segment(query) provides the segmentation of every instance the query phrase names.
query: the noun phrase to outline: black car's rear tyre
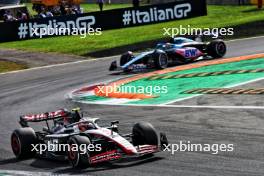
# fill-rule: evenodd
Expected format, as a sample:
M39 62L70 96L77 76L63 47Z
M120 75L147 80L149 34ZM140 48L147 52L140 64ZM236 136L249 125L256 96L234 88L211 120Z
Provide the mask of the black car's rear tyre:
M22 128L14 130L11 136L11 145L13 152L18 159L22 159L31 158L35 156L36 152L33 148L32 144L37 144L38 142L36 135L33 129L29 127L25 127L27 128Z
M157 69L164 69L168 67L168 57L166 53L162 52L156 52L155 54L154 52L155 65Z
M131 51L128 51L128 52L122 55L120 59L120 66L122 66L129 62L129 60L130 62L133 57L134 57Z
M68 153L68 159L72 166L72 167L77 168L82 168L87 167L90 165L89 158L89 151L87 151L85 152L80 150L80 146L81 144L85 144L86 149L88 145L92 143L91 142L89 138L85 136L72 136L68 141L68 143L70 147Z
M219 58L223 57L226 53L226 47L225 43L221 40L215 40L211 42L210 42L207 47L207 51L208 55L214 58Z
M158 137L157 133L155 129L150 123L146 122L139 122L134 125L132 131L132 141L133 145L137 146L138 145L146 145L144 144L153 145L158 145Z

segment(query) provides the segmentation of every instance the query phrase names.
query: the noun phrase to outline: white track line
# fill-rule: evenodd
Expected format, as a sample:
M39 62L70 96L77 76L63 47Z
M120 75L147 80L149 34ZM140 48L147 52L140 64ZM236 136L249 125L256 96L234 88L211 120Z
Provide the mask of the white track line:
M192 105L158 105L158 107L162 107L175 108L190 108L207 109L243 109L258 110L258 109L260 110L264 110L264 106L225 106L227 105L219 106L208 106Z
M122 106L139 107L152 107L171 108L189 108L206 109L240 109L257 110L264 110L264 106L237 106L219 105L220 106L212 105L151 105L133 104L117 104L109 103L95 102L77 101L73 100L73 102L75 102L92 105L96 105L111 106Z
M21 70L12 71L8 72L0 73L0 75L10 74L15 73L24 72L33 70L37 70L41 69L50 68L64 66L68 65L72 65L80 63L88 62L97 61L110 59L116 56L108 56L110 57L95 58L91 59L87 58L86 60L81 60L73 62L69 62L58 64L49 65L38 67L29 68Z
M32 176L36 175L41 176L50 176L54 175L69 176L68 174L56 174L49 172L36 172L30 171L14 170L0 170L0 175L5 176L11 176L9 175L16 176ZM87 176L88 176L88 174L84 174Z

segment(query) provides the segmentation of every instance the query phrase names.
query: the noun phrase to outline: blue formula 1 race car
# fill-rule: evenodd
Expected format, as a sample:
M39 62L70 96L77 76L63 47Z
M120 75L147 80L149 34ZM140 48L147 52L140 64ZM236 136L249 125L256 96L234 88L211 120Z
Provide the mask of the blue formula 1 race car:
M172 37L168 43L158 43L155 49L150 51L144 52L136 56L130 51L122 55L120 59L120 66L118 66L117 61L113 61L110 66L109 71L118 71L122 70L125 72L137 72L142 71L148 69L163 69L169 66L181 64L185 64L200 60L209 59L222 58L226 53L227 47L223 40L219 39L212 40L211 42L203 42L190 39L182 37L178 37L174 38Z

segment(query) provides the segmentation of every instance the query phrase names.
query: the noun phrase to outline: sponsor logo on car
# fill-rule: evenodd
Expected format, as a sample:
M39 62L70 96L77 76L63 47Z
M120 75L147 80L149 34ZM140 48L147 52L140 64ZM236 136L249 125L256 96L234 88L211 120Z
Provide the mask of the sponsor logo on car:
M188 58L196 57L197 55L198 50L196 49L186 49L184 55L187 59Z
M109 151L93 156L94 157L90 157L90 163L93 164L100 162L112 160L121 158L121 154L118 153L117 150L111 150L113 151Z

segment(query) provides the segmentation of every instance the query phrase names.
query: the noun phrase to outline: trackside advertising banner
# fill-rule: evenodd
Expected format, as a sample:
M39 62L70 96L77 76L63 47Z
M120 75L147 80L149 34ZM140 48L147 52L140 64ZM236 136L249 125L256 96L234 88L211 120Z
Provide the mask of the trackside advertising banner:
M26 21L20 21L0 23L0 42L12 41L28 39L40 38L49 36L51 35L45 35L41 37L38 35L41 29L71 29L69 30L78 29L98 29L105 30L121 28L144 25L164 22L166 21L170 21L207 15L206 0L183 0L177 2L144 6L137 8L129 8L109 10L101 12L94 12L77 15L60 16L51 18L39 19L33 19ZM64 35L72 35L72 33L67 33Z

